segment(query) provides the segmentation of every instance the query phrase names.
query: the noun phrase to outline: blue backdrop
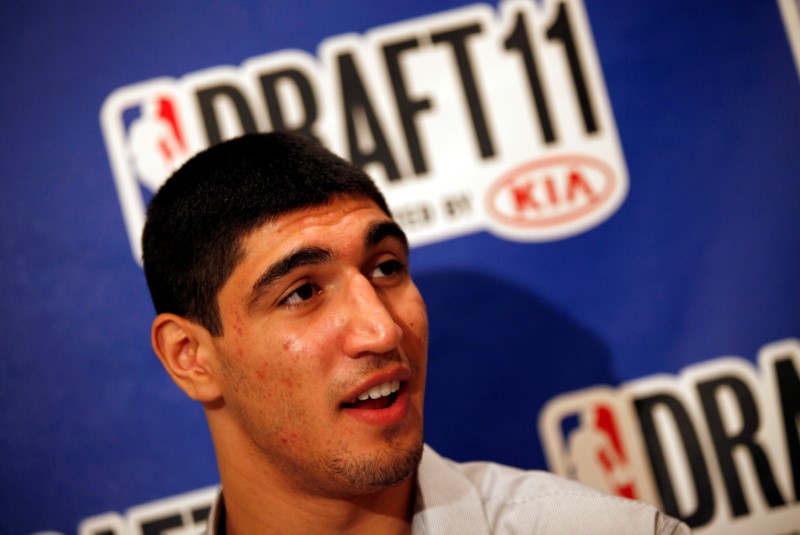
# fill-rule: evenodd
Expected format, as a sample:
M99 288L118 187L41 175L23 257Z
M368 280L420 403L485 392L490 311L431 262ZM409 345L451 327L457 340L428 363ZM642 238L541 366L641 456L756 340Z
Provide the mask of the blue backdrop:
M557 468L538 423L548 401L602 384L626 407L647 393L638 381L656 376L688 408L710 476L713 500L690 499L678 508L693 521L699 533L733 533L737 525L777 533L773 520L800 526L793 440L781 414L797 415L800 405L789 390L797 367L782 366L773 380L758 356L763 347L800 336L800 143L800 84L787 29L793 23L783 20L777 2L586 2L587 26L580 25L579 2L565 2L603 130L592 138L578 121L573 134L563 117L581 116L558 106L575 98L554 84L548 96L563 137L523 158L497 147L512 136L475 41L473 65L499 154L484 167L495 177L543 154L604 153L627 187L601 217L555 236L511 236L489 221L480 206L480 176L465 182L476 216L463 224L420 230L412 256L412 271L429 307L431 334L425 439L443 454L458 460L489 459L528 468L549 468L575 476L575 470ZM352 33L366 51L370 35L382 43L379 28L428 15L450 17L461 1L345 2L260 2L240 0L217 4L189 2L16 2L0 6L0 47L3 51L1 243L2 381L0 391L0 533L18 534L46 530L75 533L81 520L113 510L123 519L128 508L216 484L216 466L201 410L174 387L148 346L152 312L142 272L132 250L109 134L99 119L105 101L117 90L166 76L182 92L190 74L225 65L238 70L249 60L289 49L302 51L321 71L318 91L330 94L329 61L320 43ZM725 356L740 357L753 368L750 389L760 413L738 408L759 429L751 440L764 448L783 501L749 498L745 513L728 503L735 488L715 446L722 431L709 430L708 408L696 402L692 366L705 365L727 378ZM446 147L436 123L436 104L417 121L437 195L448 190ZM555 25L551 2L529 29L541 71L575 84L556 64L563 51L548 52L542 36ZM625 443L628 466L639 443L640 461L649 467L654 451L638 427L625 436L623 409L617 408L617 436ZM407 85L420 96L430 73L409 54L403 59ZM657 468L639 482L639 496L664 504ZM407 206L426 191L393 189L379 168L377 174L397 206ZM495 4L486 4L499 50L510 33ZM347 155L343 134L323 121L318 132L340 154ZM420 50L432 30L427 20L397 27L418 37ZM126 137L142 109L132 100L116 134ZM207 143L184 112L183 125L191 147ZM563 444L585 410L577 407L561 423ZM381 114L389 115L379 82L367 82ZM393 142L404 138L393 115L384 128ZM334 97L321 96L330 124L336 121ZM790 341L779 351L788 363L800 361ZM764 479L761 485L746 496L766 496ZM754 471L750 463L737 461L738 471ZM374 73L365 58L363 79ZM600 62L592 75L592 52ZM185 92L173 100L185 107Z

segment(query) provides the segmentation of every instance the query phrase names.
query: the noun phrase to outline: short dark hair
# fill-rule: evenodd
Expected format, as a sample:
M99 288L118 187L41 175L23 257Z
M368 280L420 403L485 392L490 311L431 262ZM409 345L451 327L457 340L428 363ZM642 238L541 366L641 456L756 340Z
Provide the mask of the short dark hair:
M383 196L365 172L328 151L317 142L297 135L282 133L249 134L214 146L194 156L169 178L150 202L142 238L144 270L152 299L157 313L169 312L185 317L203 326L214 336L223 335L217 295L241 258L241 243L248 233L284 214L303 208L327 204L334 197L353 197L370 199L391 218L391 213Z

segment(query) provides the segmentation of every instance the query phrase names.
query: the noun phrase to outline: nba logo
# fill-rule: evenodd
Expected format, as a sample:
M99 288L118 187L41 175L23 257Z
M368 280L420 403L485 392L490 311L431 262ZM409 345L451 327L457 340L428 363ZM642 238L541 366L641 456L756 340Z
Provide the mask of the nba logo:
M201 142L191 135L198 130L191 123L192 118L173 79L162 78L117 89L104 102L101 113L101 125L133 254L138 262L141 258L140 238L144 223L147 202L169 176L192 155L201 148Z
M614 495L655 503L657 499L635 415L631 403L625 403L619 392L611 388L598 387L559 396L549 401L541 411L539 421L540 435L551 471Z

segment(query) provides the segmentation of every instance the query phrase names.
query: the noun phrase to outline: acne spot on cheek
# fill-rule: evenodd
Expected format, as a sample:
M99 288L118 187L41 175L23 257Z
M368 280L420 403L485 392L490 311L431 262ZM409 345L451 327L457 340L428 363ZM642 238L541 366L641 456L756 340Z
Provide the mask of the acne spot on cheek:
M298 435L293 432L287 432L285 433L280 433L279 436L280 441L285 444L295 444L298 440Z
M237 334L241 336L243 333L243 327L241 317L239 313L235 313L233 320L233 326L234 330Z
M297 361L302 355L303 351L303 345L297 338L291 337L284 340L282 344L283 349L293 361Z

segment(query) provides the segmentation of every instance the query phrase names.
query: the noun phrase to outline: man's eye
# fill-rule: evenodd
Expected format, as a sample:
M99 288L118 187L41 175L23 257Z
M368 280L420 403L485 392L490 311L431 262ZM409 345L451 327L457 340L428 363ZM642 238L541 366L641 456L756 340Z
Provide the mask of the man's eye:
M406 267L400 262L396 260L388 260L376 266L371 274L372 279L379 278L389 277L402 272Z
M309 283L306 283L296 289L282 300L279 304L284 305L297 305L311 298L316 294L319 293L319 289L315 286Z

